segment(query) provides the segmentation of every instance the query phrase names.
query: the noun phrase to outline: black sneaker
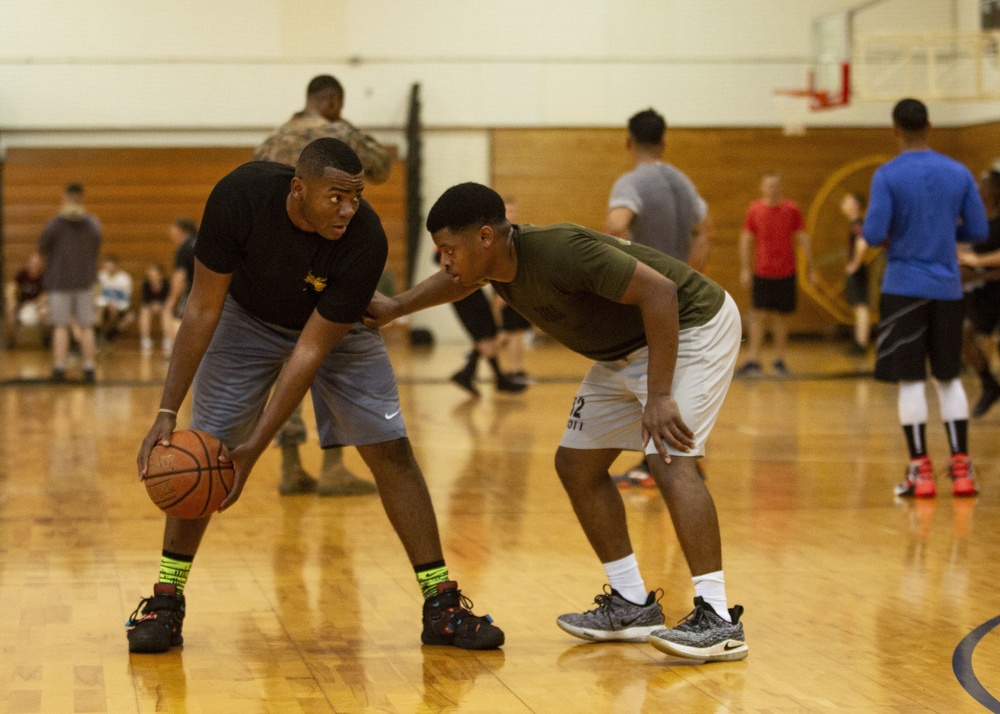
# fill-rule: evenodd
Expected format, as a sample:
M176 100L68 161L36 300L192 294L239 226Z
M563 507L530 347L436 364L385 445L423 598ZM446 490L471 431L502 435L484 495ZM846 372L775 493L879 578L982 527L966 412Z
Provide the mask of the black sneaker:
M50 379L51 382L56 383L64 383L66 380L65 373L65 369L55 368L52 372Z
M480 397L480 392L473 382L473 377L464 371L461 371L454 374L450 377L450 381L459 386L475 397Z
M985 385L981 396L972 409L972 416L977 418L985 415L1000 397L1000 386L995 382Z
M82 375L83 383L88 384L95 384L95 370L92 368L82 370Z
M426 599L423 606L423 631L421 637L423 644L452 646L463 649L481 650L498 648L504 644L504 632L494 625L491 616L475 616L471 611L473 604L469 599L463 596L454 581L438 583L436 595Z
M528 386L526 382L517 381L511 378L507 375L502 375L497 378L496 385L497 392L519 393L525 391Z
M139 653L162 653L175 646L183 645L182 629L185 612L185 598L177 594L175 584L155 583L153 597L142 599L126 624L130 652ZM137 619L141 607L142 617Z
M756 361L748 361L735 371L735 375L739 377L760 377L763 373L760 363Z
M786 365L783 360L779 359L773 362L772 367L775 375L779 377L786 377L790 374L788 369Z

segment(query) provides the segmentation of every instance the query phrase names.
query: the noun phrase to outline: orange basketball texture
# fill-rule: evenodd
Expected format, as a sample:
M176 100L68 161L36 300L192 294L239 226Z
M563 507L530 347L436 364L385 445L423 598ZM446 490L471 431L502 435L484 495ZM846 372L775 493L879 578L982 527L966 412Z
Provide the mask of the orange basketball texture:
M150 454L145 482L147 491L153 503L166 513L181 519L196 519L206 517L217 511L219 506L232 489L234 478L234 471L231 463L220 463L219 458L223 448L219 439L205 432L194 430L180 430L174 432L170 438L170 445L156 444Z

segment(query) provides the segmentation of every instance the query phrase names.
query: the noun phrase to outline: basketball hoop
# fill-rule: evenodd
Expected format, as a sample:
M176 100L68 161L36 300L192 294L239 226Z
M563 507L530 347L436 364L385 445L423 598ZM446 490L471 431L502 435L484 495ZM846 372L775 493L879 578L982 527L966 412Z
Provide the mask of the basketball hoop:
M773 96L777 113L781 121L784 136L803 136L806 132L807 119L810 113L813 101L812 91L807 90L776 90Z

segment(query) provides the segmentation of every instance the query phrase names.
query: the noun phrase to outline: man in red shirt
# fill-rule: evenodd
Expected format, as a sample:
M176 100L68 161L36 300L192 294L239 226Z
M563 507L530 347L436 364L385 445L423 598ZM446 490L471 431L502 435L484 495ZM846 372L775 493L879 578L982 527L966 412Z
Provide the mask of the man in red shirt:
M788 372L784 359L788 333L785 315L795 312L796 304L796 267L795 244L797 242L805 257L810 280L814 280L810 242L799 207L792 201L782 197L781 174L770 172L762 176L761 185L762 198L750 203L740 237L741 281L744 287L752 287L752 306L749 329L749 342L747 359L737 372L741 376L757 376L761 374L760 351L764 335L766 317L770 316L774 346L773 371L778 376L786 376Z

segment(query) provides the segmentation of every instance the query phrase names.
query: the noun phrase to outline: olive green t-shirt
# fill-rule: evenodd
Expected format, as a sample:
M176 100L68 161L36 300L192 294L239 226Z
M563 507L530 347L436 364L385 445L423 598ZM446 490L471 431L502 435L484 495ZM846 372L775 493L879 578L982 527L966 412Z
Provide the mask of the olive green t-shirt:
M496 292L519 313L567 347L593 360L606 361L619 359L647 344L639 306L619 303L640 261L677 284L680 330L703 325L718 313L726 296L723 288L683 263L646 246L618 239L573 224L563 223L541 227L526 225L514 226L512 239L517 258L517 274L510 283L491 281Z

